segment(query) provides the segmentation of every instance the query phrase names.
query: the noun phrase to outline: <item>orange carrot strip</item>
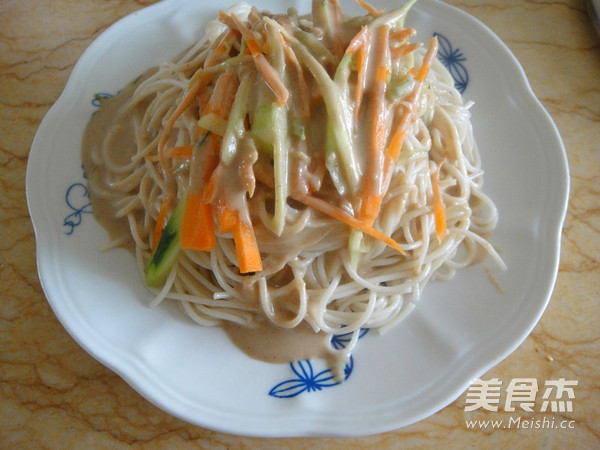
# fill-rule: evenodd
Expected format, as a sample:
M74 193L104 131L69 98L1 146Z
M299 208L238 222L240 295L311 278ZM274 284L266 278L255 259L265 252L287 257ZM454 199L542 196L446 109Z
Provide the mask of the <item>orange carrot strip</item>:
M422 45L419 43L413 43L411 44L406 44L391 50L392 54L392 57L395 59L399 58L408 54L419 48Z
M386 168L385 166L386 173L392 170L394 164L398 157L404 141L407 132L408 124L408 120L403 118L411 116L409 115L411 114L405 113L394 134L391 139L390 144L387 150L386 157Z
M376 193L365 192L361 209L361 216L364 216L367 221L376 218L379 213L382 201L390 181L392 172L398 158L408 127L412 120L413 114L413 109L419 97L422 86L425 79L437 52L438 45L436 37L432 37L429 43L429 47L416 77L416 81L415 86L408 99L408 104L392 138L390 144L384 154L384 171L380 174L383 184L381 193ZM365 186L369 190L367 182Z
M431 176L433 196L433 211L435 219L436 235L439 243L441 243L446 234L447 230L445 210L441 194L439 179L440 171L444 162L444 158L438 165L436 171Z
M235 71L226 71L218 78L215 85L214 92L209 101L208 106L209 110L205 113L211 112L225 119L227 119L236 95L239 84L238 79L234 72Z
M258 272L263 270L262 262L256 239L252 225L240 219L238 211L230 208L221 201L218 201L216 208L217 221L219 228L219 233L226 233L232 231L234 240L240 273Z
M359 5L368 12L368 14L376 18L380 16L385 13L385 10L376 8L364 0L356 0L357 4Z
M360 31L354 36L348 45L346 49L345 54L351 53L366 45L368 39L370 34L368 27L362 26Z
M379 212L382 195L383 177L385 165L385 148L387 137L384 106L385 100L385 89L389 72L390 55L388 50L389 46L389 26L383 25L377 28L377 34L375 54L375 63L376 67L369 106L369 160L359 218L369 225L373 224Z
M297 97L299 102L300 112L300 116L304 119L310 118L310 102L311 94L301 65L296 55L289 45L284 45L284 52L292 64L296 73L296 80L298 84L298 93Z
M232 29L236 29L241 33L244 40L253 57L257 69L261 74L269 87L275 95L278 103L281 106L285 105L289 97L289 92L275 69L271 65L263 53L252 31L233 14L230 16L220 11L218 19Z
M215 247L216 241L212 211L212 205L204 202L203 194L188 192L184 211L180 228L181 247L185 249L193 249L203 251L210 251Z
M213 174L206 184L203 190L204 201L207 203L213 203L216 199L216 195L217 183L215 174L218 170L218 167L213 173Z
M193 153L190 174L188 195L182 216L181 233L181 248L190 248L202 251L209 251L213 249L216 243L216 238L214 229L213 210L212 204L205 199L205 189L208 182L219 162L219 150L221 138L213 133L199 128L198 133L203 133ZM225 72L218 79L210 99L205 106L205 111L212 111L216 108L225 108L230 96L229 92L221 92L231 90L227 87L230 81ZM229 112L223 110L225 114Z
M364 94L364 84L366 76L367 59L366 56L366 46L362 46L357 52L357 81L355 91L355 96L354 117L354 121L357 122L359 117L362 101Z
M167 213L169 207L173 197L173 194L169 194L163 199L157 218L154 230L152 246L152 251L154 252L160 240L164 226L165 226Z
M370 226L341 209L320 198L305 194L294 194L292 197L296 200L306 205L311 208L348 225L383 242L396 250L402 254L406 254L396 241L379 231Z
M395 42L395 41L402 42L412 36L416 34L416 30L413 28L401 28L401 29L394 31L393 30L390 34L390 41Z
M208 181L219 162L219 154L221 138L213 133L208 132L199 142L194 150L190 167L189 186L189 191L198 194L205 189Z
M218 228L219 233L223 234L232 231L235 227L238 220L238 216L236 211L227 207L224 203L219 201L215 207L216 213L216 217Z
M346 50L346 54L356 52L357 78L354 100L354 121L357 122L364 93L366 76L367 62L366 55L371 36L369 28L364 25L359 32L353 37Z
M170 169L166 162L164 147L176 121L187 108L192 104L198 93L203 87L205 87L209 80L209 76L204 75L197 78L189 88L187 92L164 126L159 137L158 148L158 153L159 161L163 170L167 173L170 173Z
M188 195L182 216L181 235L181 242L182 248L191 248L202 251L210 251L216 244L215 229L213 215L213 206L205 197L205 190L209 181L219 162L219 150L222 139L217 135L200 128L198 132L199 136L199 142L195 148L190 169L190 175ZM205 113L215 113L227 118L237 89L237 77L231 72L225 72L219 76L215 84L212 94L205 107Z
M429 47L426 53L421 66L415 78L416 83L412 91L407 100L410 107L406 107L402 117L386 153L386 172L392 169L396 162L400 152L408 126L412 119L413 113L412 109L417 101L421 91L423 83L428 73L437 52L438 45L437 38L434 37L429 40Z
M216 243L212 207L211 203L206 201L204 189L218 162L220 138L212 133L208 133L201 143L193 151L203 153L193 155L190 171L190 182L187 197L182 216L181 233L181 242L182 248L189 248L204 251L210 251Z
M231 48L235 39L236 33L234 30L230 30L221 40L211 55L205 60L204 67L206 68L211 67L219 63L222 56L226 56L226 55Z
M238 215L236 225L233 230L233 234L240 273L246 273L259 272L263 270L263 267L260 252L257 243L255 234L252 225L240 220Z
M194 145L186 145L184 146L177 146L173 147L166 152L166 157L171 158L191 159Z

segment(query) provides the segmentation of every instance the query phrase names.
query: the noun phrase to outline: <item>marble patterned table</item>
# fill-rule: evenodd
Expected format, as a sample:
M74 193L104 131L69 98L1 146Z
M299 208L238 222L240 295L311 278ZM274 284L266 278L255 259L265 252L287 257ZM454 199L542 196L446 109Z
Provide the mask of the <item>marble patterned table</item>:
M583 0L454 0L448 1L484 22L507 44L521 62L535 92L556 122L565 143L571 172L570 204L563 233L560 271L549 307L528 339L515 352L481 378L507 382L518 378L535 379L541 387L545 381L560 379L577 380L571 412L546 413L543 417L555 427L542 424L493 430L480 424L469 429L466 420L510 420L510 412L465 411L466 394L434 416L400 430L357 439L323 439L311 438L265 439L231 436L189 425L157 409L134 391L123 380L90 357L68 335L52 313L40 287L36 270L34 237L25 201L25 176L28 153L36 128L63 88L75 62L92 40L117 19L154 2L147 0L0 0L0 448L189 448L194 446L212 448L436 448L444 445L457 448L600 448L600 174L600 45Z

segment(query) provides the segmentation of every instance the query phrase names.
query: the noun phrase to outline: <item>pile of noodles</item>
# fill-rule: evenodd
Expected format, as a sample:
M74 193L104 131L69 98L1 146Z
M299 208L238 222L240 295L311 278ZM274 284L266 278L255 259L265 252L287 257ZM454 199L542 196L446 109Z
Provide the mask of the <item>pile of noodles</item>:
M273 187L262 182L256 165L253 189L244 198L260 252L264 270L252 273L240 273L232 232L216 234L216 245L210 252L182 248L163 286L155 289L154 305L164 301L177 301L185 313L198 324L212 326L228 321L250 326L265 319L283 328L293 328L305 321L315 330L330 334L354 333L350 345L342 351L350 353L361 328L384 330L398 323L412 310L430 279L450 280L457 270L481 260L483 254L491 254L502 267L503 263L487 240L497 224L497 210L483 190L483 170L471 127L469 105L464 103L449 73L436 58L424 82L387 189L372 227L397 242L405 254L366 234L358 233L352 227L294 199L290 192L283 204L283 227L274 230L275 196ZM171 117L217 45L230 30L221 20L208 23L206 36L182 54L145 74L132 88L132 95L120 109L103 145L93 150L93 162L105 168L103 187L94 176L87 178L93 198L103 197L111 203L118 218L128 222L130 233L111 243L114 247L133 242L141 275L151 257L156 224L166 197L171 196L170 212L189 188L190 159L168 155L169 149L194 145L201 110L196 101L179 116L167 136L164 131L166 121ZM330 164L315 195L356 217L364 184L354 185ZM311 33L321 39L324 33L315 26L311 16L273 15L242 5L229 10L259 35L267 22L275 22L290 33L290 23L295 23L302 38ZM239 45L228 54L228 60L207 70L234 70L237 76L251 72L258 93L264 83L252 56ZM129 125L135 142L130 157L116 161L107 156L118 126ZM298 150L295 144L301 140L293 135L287 142L288 179L296 158L306 160L305 169L323 152L323 148ZM343 38L343 50L360 29L383 13L370 6L366 16L352 19L342 15L347 36ZM409 55L392 61L391 72L411 78L404 63L419 70L427 49L415 47ZM297 86L298 67L288 61L283 71L289 92L288 113L300 102ZM314 104L318 104L326 94L310 69L302 65L300 69ZM438 233L434 208L435 182L444 208L445 229L441 237ZM364 180L367 158L358 138L354 142L357 171ZM347 85L339 87L352 112L353 78L349 76ZM314 111L311 127L319 127L325 113ZM356 137L365 126L358 120L351 131ZM325 69L333 81L337 60ZM165 140L163 160L158 157L161 138ZM266 167L275 170L272 158L266 157ZM326 61L329 56L316 55L315 60ZM249 132L239 139L252 139Z

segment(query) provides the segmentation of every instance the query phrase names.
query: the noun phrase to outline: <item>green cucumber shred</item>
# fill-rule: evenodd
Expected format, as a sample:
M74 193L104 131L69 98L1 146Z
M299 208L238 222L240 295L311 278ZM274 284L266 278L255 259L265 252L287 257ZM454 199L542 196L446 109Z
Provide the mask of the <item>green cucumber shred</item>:
M160 240L144 270L147 285L151 287L160 287L164 284L179 253L181 246L179 232L185 204L185 196L173 212L163 230Z

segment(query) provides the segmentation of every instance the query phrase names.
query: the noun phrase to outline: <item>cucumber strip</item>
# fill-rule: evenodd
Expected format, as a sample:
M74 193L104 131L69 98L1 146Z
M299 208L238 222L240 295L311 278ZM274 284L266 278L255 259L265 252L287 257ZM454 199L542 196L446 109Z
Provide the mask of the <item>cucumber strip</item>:
M391 27L403 27L406 16L411 8L418 0L409 0L400 8L389 12L378 17L372 21L369 25L370 27L375 28L382 25L387 25Z
M289 136L288 115L286 105L281 106L274 102L271 117L273 121L273 154L275 189L275 209L273 219L274 232L278 235L282 234L285 224L285 220L287 213L287 200L289 189L289 149L291 145ZM267 38L271 48L269 59L282 81L286 83L284 44L283 36L279 33L274 21L266 21Z
M198 126L216 134L222 137L224 135L227 125L227 121L213 112L211 112L202 116L198 121Z
M250 98L254 84L254 77L251 72L243 76L237 91L229 116L227 124L223 137L221 149L221 161L225 164L229 164L234 158L237 151L238 142L242 137L245 131L245 126L244 121L249 108Z
M275 109L276 103L270 100L269 95L260 95L254 113L254 119L252 125L251 132L257 142L259 151L264 152L269 155L273 155L273 149L275 138L275 118L276 114Z
M331 123L331 127L335 144L336 155L340 163L346 178L347 184L351 191L355 191L360 183L360 169L353 150L352 139L350 135L349 114L347 111L347 105L344 104L338 85L331 79L323 67L310 53L302 43L290 36L287 36L300 59L312 74L321 92L326 108L328 116L328 123Z
M158 244L144 270L147 285L151 287L159 287L163 285L170 272L173 265L179 253L181 247L179 230L184 209L186 197L184 197L173 212L166 224Z

